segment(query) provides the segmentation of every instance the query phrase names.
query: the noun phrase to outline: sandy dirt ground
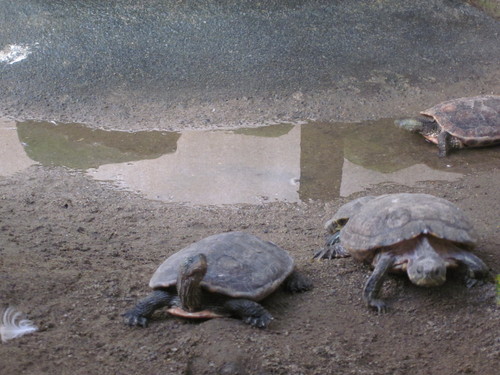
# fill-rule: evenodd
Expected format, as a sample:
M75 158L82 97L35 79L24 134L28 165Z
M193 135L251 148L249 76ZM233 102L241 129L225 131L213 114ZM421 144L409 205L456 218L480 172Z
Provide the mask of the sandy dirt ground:
M147 200L134 194L117 190L66 169L34 166L11 177L0 179L0 259L1 273L0 294L3 307L15 305L40 327L40 331L0 346L1 374L132 374L463 374L496 374L500 358L500 315L495 300L495 285L491 283L466 289L459 277L452 277L442 288L424 289L413 286L405 277L391 277L385 284L383 293L390 303L391 311L381 316L367 309L361 298L361 288L370 272L368 267L348 259L313 261L310 256L324 243L323 223L346 199L292 204L240 205L224 207L193 207ZM263 303L276 318L266 331L252 328L237 320L228 318L197 322L170 317L164 311L157 312L148 328L131 328L123 324L121 314L149 292L147 284L152 273L165 258L177 250L208 235L242 229L278 244L294 255L298 266L315 284L313 291L297 295L278 292ZM455 183L426 183L411 189L400 186L380 186L366 192L372 194L406 191L430 193L450 200L462 208L471 219L479 234L477 253L494 271L500 269L498 226L499 170L473 172Z
M150 200L65 168L35 165L10 176L0 177L0 308L14 305L39 327L39 331L0 345L0 374L25 374L222 374L226 375L319 374L421 375L498 374L500 359L500 314L494 282L467 289L459 276L451 274L444 286L432 289L417 288L404 277L389 277L382 291L390 306L390 312L380 315L366 308L360 292L371 270L349 258L323 261L312 260L312 255L324 242L323 224L341 204L362 195L421 191L451 200L466 212L479 236L476 252L496 275L500 270L500 175L497 148L464 152L481 154L485 164L463 165L464 178L454 182L425 182L413 187L385 184L348 197L296 203L271 203L258 205L194 206ZM450 67L445 78L437 70L413 81L373 69L365 77L347 76L328 89L291 90L252 96L200 97L175 105L128 90L123 96L117 91L105 101L72 99L64 111L59 97L29 96L23 88L2 98L1 115L15 119L37 118L46 120L81 121L102 128L123 130L207 128L254 126L276 121L297 121L317 118L332 121L351 121L408 115L450 97L500 93L499 69L489 59L496 51L491 52L466 72ZM275 318L267 330L253 328L236 319L226 318L195 322L169 316L164 310L156 312L148 328L132 328L125 325L120 315L149 293L148 282L155 269L168 256L188 245L214 233L243 230L274 242L293 254L298 268L314 282L314 290L295 296L279 291L262 302ZM3 85L14 88L17 76L6 69ZM456 18L467 23L469 18L458 12Z

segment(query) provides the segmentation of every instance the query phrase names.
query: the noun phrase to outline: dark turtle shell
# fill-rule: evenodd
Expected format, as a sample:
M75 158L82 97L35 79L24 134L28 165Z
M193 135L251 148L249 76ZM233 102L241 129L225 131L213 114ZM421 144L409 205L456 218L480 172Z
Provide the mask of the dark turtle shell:
M483 146L500 143L500 96L489 95L464 98L460 98L443 102L420 113L433 117L442 129L461 140L464 145L469 146Z
M471 224L459 208L447 200L426 194L417 194L401 193L380 196L367 202L357 214L350 218L341 233L341 244L356 258L360 260L371 261L377 249L399 243L416 237L422 234L427 234L465 246L470 247L474 245L476 236Z
M149 284L150 288L163 288L175 286L180 267L187 257L202 253L207 257L208 270L201 284L202 288L208 291L238 298L246 298L254 300L261 300L277 289L294 268L294 262L289 253L271 242L265 241L253 235L242 232L228 232L207 237L183 249L169 257L156 271L152 277Z

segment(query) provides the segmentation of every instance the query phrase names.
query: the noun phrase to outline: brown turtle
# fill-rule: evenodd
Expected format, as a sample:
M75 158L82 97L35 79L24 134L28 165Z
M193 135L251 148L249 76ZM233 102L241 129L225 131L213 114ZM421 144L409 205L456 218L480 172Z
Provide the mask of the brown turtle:
M267 327L273 316L258 302L272 293L282 284L288 292L301 292L311 289L312 285L309 280L295 271L294 262L289 253L271 242L265 241L253 235L242 232L229 232L211 236L192 244L169 257L159 267L151 278L149 285L154 291L147 297L138 302L136 306L124 314L126 325L146 327L149 319L155 310L167 306L171 314L189 318L211 318L223 316L234 316L242 319L245 323L261 328Z
M438 145L440 158L446 156L452 148L476 147L492 145L500 143L500 96L492 95L460 98L443 102L422 112L420 117L412 119L395 120L396 125L412 132L420 133L431 142Z
M376 197L363 197L342 206L335 215L326 225L331 234L326 247L315 254L315 258L330 258L352 256L356 259L371 264L374 270L365 286L363 295L368 305L381 312L386 310L386 303L379 299L378 295L387 272L406 272L413 283L420 286L439 286L445 282L447 268L462 267L465 272L466 286L471 287L480 279L486 277L489 273L487 266L476 256L470 252L476 242L476 236L470 223L461 210L449 201L426 194L417 194L402 193L384 195Z

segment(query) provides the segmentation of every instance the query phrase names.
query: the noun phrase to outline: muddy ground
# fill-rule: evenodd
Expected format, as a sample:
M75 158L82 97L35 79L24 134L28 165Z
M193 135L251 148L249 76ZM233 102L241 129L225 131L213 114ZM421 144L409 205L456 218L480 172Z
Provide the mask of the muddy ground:
M495 301L495 287L492 283L466 289L458 277L452 277L442 288L424 289L413 286L405 277L392 277L386 282L383 293L390 303L391 311L381 316L367 309L361 299L361 289L370 272L368 268L349 259L313 262L310 255L323 244L322 224L345 199L295 204L276 203L257 206L239 205L227 207L192 207L147 200L131 193L122 192L65 169L34 166L23 172L0 181L0 228L1 274L0 293L3 306L15 305L40 327L40 331L0 346L1 374L98 374L437 374L496 374L500 358L500 316ZM227 318L194 323L157 312L148 329L124 326L120 315L148 292L147 283L156 266L169 254L208 235L231 230L244 230L275 242L292 253L299 267L315 284L314 290L300 295L275 294L263 303L276 318L267 330L252 328L238 320ZM481 238L476 252L495 270L500 269L498 226L499 170L495 169L471 173L458 183L427 183L416 189L398 186L384 186L365 192L371 194L405 191L430 193L454 201L469 215Z
M357 374L497 374L500 361L500 316L493 282L467 289L455 274L441 288L425 289L412 285L406 277L390 277L382 290L390 305L390 311L380 316L367 308L361 298L361 289L371 270L349 258L329 261L312 261L311 256L324 242L323 224L340 205L361 195L397 192L424 192L451 200L467 213L479 234L477 253L497 274L500 269L499 238L500 178L497 149L463 151L480 155L485 162L472 165L451 156L450 163L463 162L464 177L457 182L424 182L416 187L381 185L349 197L297 203L273 203L258 205L192 206L149 200L65 168L33 166L10 176L0 176L0 307L17 306L41 329L37 332L0 345L0 374ZM357 68L363 75L350 72L329 76L319 72L315 77L327 86L316 90L314 81L305 88L291 80L275 91L262 87L251 95L234 96L232 92L209 96L203 93L175 104L141 88L140 92L128 87L110 92L96 89L101 96L94 100L91 80L84 86L70 86L75 92L43 95L43 81L38 87L32 80L41 79L29 69L14 71L15 65L4 65L0 114L8 118L81 121L96 127L123 130L206 128L251 126L278 121L318 119L334 121L353 121L411 114L438 101L459 96L500 93L497 39L484 31L499 25L455 1L432 1L433 6L447 8L445 13L421 4L424 14L417 24L448 28L464 39L441 60L419 60L414 74L401 74L384 60L367 70L362 65ZM210 234L234 230L245 230L286 248L295 258L298 266L316 285L312 291L292 296L280 291L263 302L275 319L267 330L252 328L238 320L228 318L194 322L168 316L163 310L156 313L148 329L125 327L120 315L149 292L147 285L152 272L168 255ZM32 26L59 24L57 11L36 8L37 21ZM483 55L470 51L475 61L469 65L468 48L475 48L482 39L486 44ZM443 56L438 47L443 41L429 40L431 58ZM400 20L414 19L413 11L403 8ZM46 50L35 62L42 63L49 54ZM393 9L377 1L375 8ZM404 7L422 3L401 1ZM29 18L29 11L14 13ZM396 65L405 66L402 54ZM416 30L415 41L423 36ZM38 8L46 5L31 1ZM16 42L5 37L4 43Z

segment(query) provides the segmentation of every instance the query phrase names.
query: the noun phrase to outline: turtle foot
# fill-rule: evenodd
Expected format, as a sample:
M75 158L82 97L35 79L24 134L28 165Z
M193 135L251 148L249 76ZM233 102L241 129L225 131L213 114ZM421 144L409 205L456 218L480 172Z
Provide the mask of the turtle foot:
M285 280L285 288L288 292L293 293L299 293L307 291L312 289L313 285L312 281L308 278L301 274L295 271Z
M243 318L243 321L247 324L251 325L251 326L263 329L268 327L268 326L273 319L274 319L270 313L266 312L264 314L257 316L247 316Z
M330 259L348 257L351 255L338 243L335 244L331 245L332 246L328 245L326 247L319 250L314 254L313 258L316 259Z
M234 316L238 317L244 322L254 327L261 328L266 328L270 323L273 319L272 315L261 305L255 301L244 299L234 299L227 301L224 305L225 310L230 313Z
M124 317L125 324L132 327L135 326L139 326L145 328L148 326L149 319L141 315L136 313L133 309L121 315Z
M382 300L378 299L373 299L368 302L369 307L376 309L378 314L383 314L388 312L388 307L386 303Z
M172 306L178 302L178 296L173 296L165 290L154 290L149 296L148 296L138 302L136 306L122 315L125 319L125 324L132 326L136 326L147 327L150 316L151 317L155 310L165 306Z
M464 278L465 285L467 288L471 288L475 286L479 286L484 285L489 281L487 276L483 278L480 278L472 277L468 275L467 274Z

